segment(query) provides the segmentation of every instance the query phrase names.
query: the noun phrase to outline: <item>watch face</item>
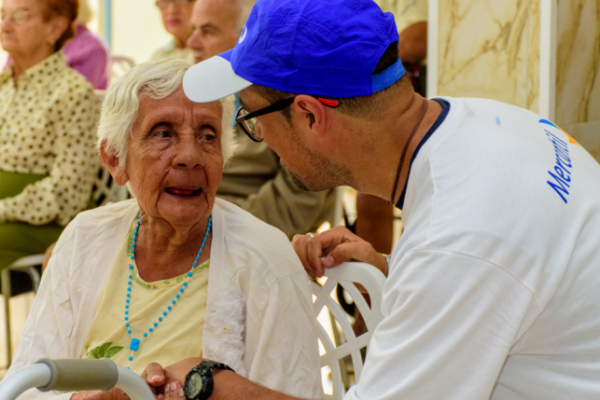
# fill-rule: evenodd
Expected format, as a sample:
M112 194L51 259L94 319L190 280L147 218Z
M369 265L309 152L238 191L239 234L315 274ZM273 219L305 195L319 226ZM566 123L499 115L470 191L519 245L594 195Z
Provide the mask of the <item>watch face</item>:
M194 398L198 396L201 392L203 388L204 384L202 376L201 377L200 373L195 373L190 376L186 386L186 397L190 398Z

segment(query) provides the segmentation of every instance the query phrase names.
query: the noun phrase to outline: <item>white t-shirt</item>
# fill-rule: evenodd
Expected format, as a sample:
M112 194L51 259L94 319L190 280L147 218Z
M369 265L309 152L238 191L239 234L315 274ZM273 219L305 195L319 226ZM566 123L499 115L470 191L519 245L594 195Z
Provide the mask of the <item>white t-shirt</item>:
M385 317L373 335L360 383L350 390L344 399L389 400L476 400L537 400L600 399L600 165L560 129L531 112L494 101L444 98L451 106L446 119L421 148L412 165L403 208L405 231L394 252L389 277L384 290L383 312Z

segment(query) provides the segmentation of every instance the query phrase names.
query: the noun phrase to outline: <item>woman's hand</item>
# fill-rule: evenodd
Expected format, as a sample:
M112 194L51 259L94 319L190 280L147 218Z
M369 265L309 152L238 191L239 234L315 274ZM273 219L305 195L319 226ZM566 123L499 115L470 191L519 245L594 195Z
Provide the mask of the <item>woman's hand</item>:
M332 268L337 266L346 261L358 261L370 264L378 268L387 276L388 269L387 261L383 255L375 250L372 245L351 232L347 228L339 226L312 237L307 235L297 235L292 239L292 244L304 267L308 274L313 278L323 277L325 268Z
M77 393L71 396L71 400L130 400L130 397L126 395L123 391L117 388L115 388L107 392L103 391L89 391ZM179 400L179 398L173 398L167 400Z

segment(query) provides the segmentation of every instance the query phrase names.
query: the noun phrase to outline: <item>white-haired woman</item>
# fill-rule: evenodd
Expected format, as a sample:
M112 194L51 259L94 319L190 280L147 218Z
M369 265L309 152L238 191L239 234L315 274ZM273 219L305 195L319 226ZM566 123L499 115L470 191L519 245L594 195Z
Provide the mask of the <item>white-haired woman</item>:
M231 204L215 198L223 166L234 152L233 134L229 127L230 112L224 112L221 103L195 104L188 100L182 89L182 78L190 64L179 59L141 64L131 70L108 91L98 132L101 157L118 184L128 184L137 198L80 214L65 230L55 249L27 323L10 373L45 357L108 358L139 373L152 361L168 366L190 357L202 357L221 362L258 383L294 395L307 394L318 397L321 393L319 356L307 276L285 235ZM32 389L22 399L121 399L117 393L44 394ZM178 385L165 399L182 399Z

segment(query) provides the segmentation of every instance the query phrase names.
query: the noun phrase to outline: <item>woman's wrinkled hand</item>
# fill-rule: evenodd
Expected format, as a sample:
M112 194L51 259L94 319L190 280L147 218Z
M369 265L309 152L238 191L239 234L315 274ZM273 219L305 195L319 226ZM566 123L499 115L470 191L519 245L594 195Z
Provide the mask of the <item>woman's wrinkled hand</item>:
M77 393L71 396L71 400L130 400L130 397L126 395L123 391L117 388L115 388L107 392L103 391L89 391ZM171 400L181 400L178 398L172 398Z
M358 261L370 264L381 270L387 276L388 268L387 261L383 255L375 250L372 245L351 232L345 227L338 226L327 231L313 236L305 235L297 235L292 239L292 244L302 263L307 273L313 278L323 277L325 268L333 268L347 261Z

